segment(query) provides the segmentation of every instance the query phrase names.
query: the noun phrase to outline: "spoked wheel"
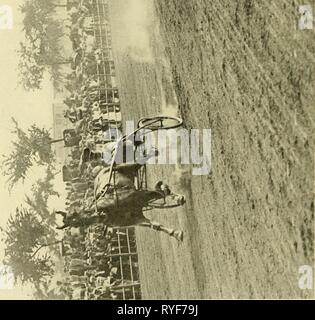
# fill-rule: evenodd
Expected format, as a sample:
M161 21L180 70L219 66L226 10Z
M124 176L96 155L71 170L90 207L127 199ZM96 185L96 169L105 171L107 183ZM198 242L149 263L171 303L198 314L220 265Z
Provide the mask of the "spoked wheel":
M154 131L154 130L167 129L171 129L179 127L183 124L183 120L177 117L167 116L156 116L154 117L146 117L139 120L138 124L138 128L145 128Z

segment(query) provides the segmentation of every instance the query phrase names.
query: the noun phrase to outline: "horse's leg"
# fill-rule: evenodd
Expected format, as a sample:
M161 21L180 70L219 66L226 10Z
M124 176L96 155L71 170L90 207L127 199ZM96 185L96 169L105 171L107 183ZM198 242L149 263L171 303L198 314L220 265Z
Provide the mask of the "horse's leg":
M166 227L157 222L149 220L150 219L144 218L136 224L139 226L146 227L152 229L156 231L160 231L165 233L172 237L176 238L179 241L183 241L183 232L180 230L169 228Z
M165 191L160 189L159 191L158 189L155 191L146 190L147 194L146 198L147 200L147 206L154 208L160 208L160 209L180 206L184 205L186 201L185 196L177 194L165 192ZM155 200L160 200L158 199L163 199L163 203L155 202Z
M176 194L171 192L169 195L166 195L165 200L167 204L167 200L170 199L175 202L178 206L181 206L185 204L186 203L186 199L184 195Z

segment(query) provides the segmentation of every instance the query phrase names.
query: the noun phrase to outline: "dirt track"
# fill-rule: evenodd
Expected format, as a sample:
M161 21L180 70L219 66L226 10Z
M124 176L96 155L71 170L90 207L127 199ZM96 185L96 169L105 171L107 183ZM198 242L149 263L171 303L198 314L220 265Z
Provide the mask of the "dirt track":
M160 177L169 182L174 190L186 194L187 203L184 207L166 212L154 212L154 218L164 224L177 226L185 231L184 242L179 245L173 240L148 230L138 230L138 243L143 297L152 299L241 298L289 298L312 297L312 292L298 289L298 266L314 263L314 105L314 63L315 41L313 30L296 30L298 1L264 1L242 0L233 2L225 0L156 1L155 6L148 1L146 15L150 18L142 25L149 30L150 49L144 56L140 55L146 47L145 38L132 49L132 44L122 45L125 30L120 20L126 1L118 0L111 4L114 43L122 98L126 120L163 112L160 107L175 104L164 53L168 59L181 114L188 128L212 128L212 170L210 175L201 177L189 176L183 170L174 174L174 166L149 167L149 181L151 185Z

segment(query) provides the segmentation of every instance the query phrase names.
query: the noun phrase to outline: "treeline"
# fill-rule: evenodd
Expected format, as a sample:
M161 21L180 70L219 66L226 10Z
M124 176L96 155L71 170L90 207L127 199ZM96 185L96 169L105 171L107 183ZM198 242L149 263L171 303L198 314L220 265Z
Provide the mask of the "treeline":
M62 22L55 13L56 8L60 6L49 0L25 0L20 9L23 15L23 30L25 37L25 41L20 43L20 47L18 52L19 56L19 63L18 67L19 73L19 81L25 90L35 90L40 89L44 76L45 72L50 73L52 79L55 83L57 88L62 79L62 75L59 65L70 62L61 55L60 39L64 36Z
M5 247L5 257L2 263L6 266L5 270L12 270L17 284L31 284L34 288L34 297L42 299L47 298L56 298L50 289L50 283L55 269L53 256L58 255L59 251L59 242L55 227L55 214L48 209L48 201L50 197L60 195L54 190L53 181L58 172L55 166L56 162L55 155L52 149L52 144L61 140L53 140L50 131L33 125L28 130L22 130L17 121L13 119L13 132L15 139L12 143L11 153L3 155L1 165L2 172L7 178L8 187L10 191L30 177L30 169L35 166L44 168L44 176L34 183L30 191L25 197L23 204L12 213L5 228L1 230L1 239ZM25 90L40 90L46 72L50 74L55 86L64 79L59 69L61 64L69 62L61 54L60 39L64 36L63 25L56 13L56 7L65 7L48 0L25 0L20 6L20 10L23 15L23 25L24 41L20 43L18 68L19 72L19 82Z

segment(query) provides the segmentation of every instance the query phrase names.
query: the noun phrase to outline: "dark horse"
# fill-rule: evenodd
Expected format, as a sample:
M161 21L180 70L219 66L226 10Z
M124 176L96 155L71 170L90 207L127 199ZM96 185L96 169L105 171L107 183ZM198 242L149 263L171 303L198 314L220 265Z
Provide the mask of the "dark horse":
M162 199L166 204L170 198L173 202L172 207L182 205L186 202L184 196L171 193L167 186L163 185L160 181L154 190L137 190L134 184L135 173L142 167L138 164L125 164L116 165L113 175L114 185L108 185L110 170L108 167L101 170L95 179L94 186L94 198L91 205L79 213L75 212L71 214L59 211L55 212L63 216L63 226L57 229L62 229L68 227L82 227L100 223L113 227L118 227L139 226L151 228L155 230L164 232L180 241L184 238L182 231L166 227L145 217L143 213L144 209L153 206L154 201Z

